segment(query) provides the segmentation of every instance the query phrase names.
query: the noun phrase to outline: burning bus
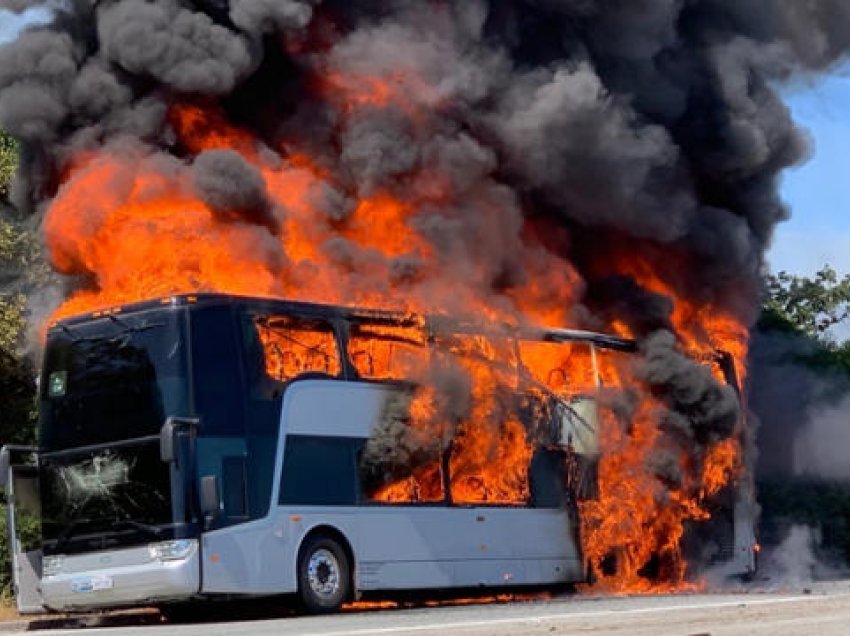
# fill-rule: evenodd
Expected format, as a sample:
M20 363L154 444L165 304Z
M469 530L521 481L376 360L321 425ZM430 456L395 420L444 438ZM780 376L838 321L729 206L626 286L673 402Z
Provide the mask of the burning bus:
M4 447L0 469L9 495L9 525L18 605L21 610L79 611L137 605L159 605L167 615L187 601L296 594L309 612L330 612L364 592L543 585L582 582L614 561L634 559L626 550L597 556L584 516L592 517L606 426L619 426L617 396L626 390L621 372L635 357L635 342L621 337L568 329L532 329L406 313L217 294L172 296L60 320L48 330L41 381L39 448ZM708 525L719 546L711 558L735 573L751 572L754 566L753 521L741 504L742 480L717 483L704 477L692 536ZM40 517L40 545L26 546L16 537L16 523L21 514ZM731 358L720 353L705 364L728 384L737 385ZM652 568L679 567L661 548Z

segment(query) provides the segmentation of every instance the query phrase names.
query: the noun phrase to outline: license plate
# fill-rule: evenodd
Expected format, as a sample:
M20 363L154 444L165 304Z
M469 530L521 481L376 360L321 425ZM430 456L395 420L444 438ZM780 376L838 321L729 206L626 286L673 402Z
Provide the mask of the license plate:
M87 593L110 589L113 587L113 579L109 576L92 576L88 577L80 577L71 580L71 591L75 593Z

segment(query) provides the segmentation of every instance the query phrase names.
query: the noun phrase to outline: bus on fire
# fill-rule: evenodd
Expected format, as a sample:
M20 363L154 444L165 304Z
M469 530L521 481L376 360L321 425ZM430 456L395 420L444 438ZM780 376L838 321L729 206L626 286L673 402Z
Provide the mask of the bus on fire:
M6 486L16 597L20 611L75 611L157 604L166 614L191 600L295 594L311 612L331 611L367 591L543 585L584 581L588 572L580 548L577 508L581 499L593 497L598 454L600 356L629 354L635 343L615 336L560 329L523 332L400 313L212 294L176 296L63 320L49 328L41 379L38 448L3 447L0 474ZM742 514L733 486L721 514L712 515L726 541L719 555L741 573L753 570L753 521ZM555 351L576 363L568 369L556 363L544 374L530 372L526 359ZM41 537L35 546L20 539L21 516L40 518Z

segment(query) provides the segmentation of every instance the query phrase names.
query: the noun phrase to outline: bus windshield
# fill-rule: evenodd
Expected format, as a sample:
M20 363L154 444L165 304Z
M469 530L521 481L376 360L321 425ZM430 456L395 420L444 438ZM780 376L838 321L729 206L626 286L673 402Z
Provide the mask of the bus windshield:
M182 519L174 519L169 468L159 457L158 434L167 416L189 416L186 340L182 310L159 308L148 311L97 319L79 324L61 325L51 331L47 343L41 387L40 453L43 546L45 554L74 553L172 538Z
M46 348L41 390L40 444L43 451L48 452L129 439L157 434L168 415L188 415L187 353L181 312L169 308L103 318L80 324L56 328L50 335Z

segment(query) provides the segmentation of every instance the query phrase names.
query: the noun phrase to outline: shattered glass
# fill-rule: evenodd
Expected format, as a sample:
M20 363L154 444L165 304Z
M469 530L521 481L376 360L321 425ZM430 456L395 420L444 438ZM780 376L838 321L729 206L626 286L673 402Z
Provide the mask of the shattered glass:
M142 543L161 538L172 538L174 529L171 501L170 477L167 464L160 461L158 443L148 442L136 445L49 456L42 458L42 486L43 514L42 529L46 554L81 552Z

